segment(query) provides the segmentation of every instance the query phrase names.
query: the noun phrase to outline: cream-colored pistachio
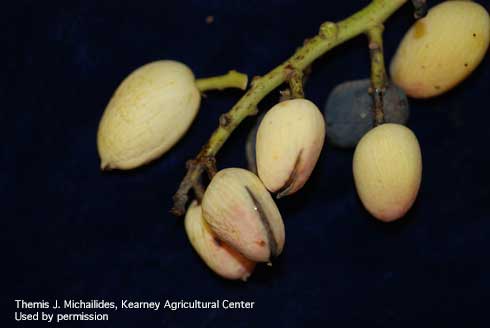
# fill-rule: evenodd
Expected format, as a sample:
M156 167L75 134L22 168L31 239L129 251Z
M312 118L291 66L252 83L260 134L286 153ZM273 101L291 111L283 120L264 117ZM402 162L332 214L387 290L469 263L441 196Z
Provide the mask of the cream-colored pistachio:
M190 126L197 113L201 98L200 93L196 86L194 76L191 70L183 64L175 61L163 60L147 64L132 72L120 85L115 92L106 108L99 125L97 140L102 169L129 169L137 167L158 158L174 145L184 134Z
M285 237L284 225L278 209L271 196L257 176L249 171L238 168L229 168L220 171L214 176L206 190L202 202L202 210L204 218L218 237L249 259L256 262L267 262L281 253L284 245Z
M217 274L225 279L236 280L240 279L246 281L253 271L255 267L255 262L249 260L235 250L227 244L219 239L210 228L202 216L201 206L194 200L187 211L185 219L185 229L188 237L193 247L202 259L207 265L211 269Z
M353 161L353 170L356 188L362 202L368 211L379 220L388 222L400 218L410 209L416 198L421 181L422 167L422 160L420 148L417 138L411 130L402 125L389 123L381 125L371 130L361 139L356 148Z
M257 132L256 149L256 158L258 175L269 191L278 193L278 198L294 193L304 185L310 176L315 166L323 146L325 137L325 124L323 116L315 104L305 99L295 99L280 102L269 110L262 121Z
M410 96L416 98L426 98L442 94L455 86L467 77L479 64L487 52L490 41L490 18L486 9L481 5L472 1L446 1L430 9L426 17L417 21L405 35L391 63L390 71L393 81L399 86Z

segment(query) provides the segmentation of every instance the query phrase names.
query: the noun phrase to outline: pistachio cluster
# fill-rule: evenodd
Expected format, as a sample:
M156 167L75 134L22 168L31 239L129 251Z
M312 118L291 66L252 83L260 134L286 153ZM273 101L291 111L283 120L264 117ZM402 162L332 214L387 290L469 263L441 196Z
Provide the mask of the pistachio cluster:
M246 280L252 273L257 263L269 263L283 252L285 241L285 224L271 193L278 198L290 195L301 189L312 174L324 145L327 127L331 132L333 146L355 147L352 166L354 183L360 199L367 211L380 221L389 222L403 217L415 202L422 179L422 157L419 143L414 133L405 126L409 113L406 96L424 98L435 96L449 90L466 78L482 60L490 42L490 17L483 7L470 1L447 1L433 8L408 31L400 45L390 67L394 85L388 82L382 52L382 22L406 0L374 1L355 16L337 24L329 22L323 24L318 36L308 41L295 55L262 78L256 79L247 93L220 121L220 126L195 160L190 163L188 173L181 185L184 195L180 213L184 213L188 190L193 187L198 201L193 201L186 211L185 229L191 244L208 267L223 278L235 280ZM196 80L192 71L184 64L169 59L146 64L131 73L116 90L101 118L97 138L97 143L102 169L132 169L158 158L178 142L189 128L198 111L203 91L228 87L246 89L247 77L234 71L225 76ZM316 105L303 97L303 71L317 56L355 35L353 31L367 33L370 43L372 71L371 79L346 83L332 92L325 111L326 121ZM215 154L244 117L255 113L256 106L264 96L284 82L289 82L288 97L268 110L251 136L247 151L252 172L241 168L227 168L216 172L212 165ZM204 170L204 159L212 179L206 189L202 188L200 177ZM425 12L424 8L418 8L418 13Z
M239 168L227 168L216 173L205 191L200 208L203 222L219 245L205 246L194 241L199 238L200 229L187 229L188 236L196 250L212 270L227 279L246 279L253 268L247 261L269 263L283 251L285 240L285 227L280 213L270 193L276 193L278 198L294 193L305 184L314 168L324 143L325 135L325 123L320 111L311 101L304 99L291 99L279 103L269 110L259 125L256 140L255 153L258 169L258 176L247 170ZM194 204L188 209L186 217L186 227L190 225L189 221L196 215L196 208ZM231 252L224 255L215 255L214 261L208 260L211 255L218 246ZM240 263L247 263L246 270L234 265L240 259Z

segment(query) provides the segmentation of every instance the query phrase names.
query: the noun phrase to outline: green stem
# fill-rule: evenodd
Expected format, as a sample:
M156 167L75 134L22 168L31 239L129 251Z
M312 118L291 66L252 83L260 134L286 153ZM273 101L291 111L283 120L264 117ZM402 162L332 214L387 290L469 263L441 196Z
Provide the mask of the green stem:
M373 105L374 119L373 125L377 126L384 123L384 118L383 97L388 83L387 78L384 61L383 44L383 40L382 35L384 28L382 24L380 24L369 29L366 33L368 37L371 61L371 88L370 93L373 99Z
M202 92L210 90L222 90L228 88L238 88L242 90L246 89L248 83L248 79L247 75L238 72L234 70L230 70L227 74L213 77L197 79L196 82L197 88Z
M303 72L312 62L336 46L376 26L381 24L408 0L373 0L370 4L351 16L337 23L327 22L321 25L319 33L300 48L286 61L265 75L252 81L251 87L232 109L220 118L220 124L198 154L194 162L199 163L203 159L214 157L234 130L246 117L257 113L257 106L263 98L287 80L288 76L287 72L292 69ZM194 165L188 168L187 173L174 196L174 207L171 211L177 215L185 215L185 206L188 199L188 193L192 186L192 181L196 181L201 175L206 167L202 165Z

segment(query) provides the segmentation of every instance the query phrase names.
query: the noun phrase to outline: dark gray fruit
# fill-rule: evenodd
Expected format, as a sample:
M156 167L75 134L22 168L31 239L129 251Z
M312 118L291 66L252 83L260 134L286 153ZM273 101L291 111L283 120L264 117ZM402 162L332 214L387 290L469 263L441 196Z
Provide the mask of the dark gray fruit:
M373 123L372 98L368 92L370 85L370 79L357 80L345 82L337 86L330 94L326 104L324 112L327 126L327 141L333 145L344 148L348 148L355 147L364 134L373 128ZM409 107L406 95L403 91L393 84L389 84L383 98L384 108L384 118L386 123L396 123L406 125L409 117Z

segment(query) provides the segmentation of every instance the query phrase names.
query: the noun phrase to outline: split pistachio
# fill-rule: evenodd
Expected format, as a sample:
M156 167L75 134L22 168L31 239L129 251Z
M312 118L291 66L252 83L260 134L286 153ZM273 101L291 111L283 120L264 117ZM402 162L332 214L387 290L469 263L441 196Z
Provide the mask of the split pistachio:
M186 132L197 114L200 103L201 95L196 85L193 73L187 66L179 62L168 60L163 60L147 64L132 72L120 85L115 92L105 110L99 125L97 140L102 169L131 169L149 162L161 156L173 146Z
M193 247L210 269L223 278L233 280L241 280L246 281L253 271L255 267L255 262L249 260L235 250L227 244L220 240L214 233L203 218L201 207L195 200L187 211L185 219L185 229L188 237Z
M356 188L360 198L365 207L373 216L382 221L388 222L401 218L412 206L416 198L421 183L422 165L422 158L419 143L414 133L403 125L387 123L370 130L359 142L354 153L353 170Z
M285 239L284 225L278 209L271 196L258 177L249 171L238 168L229 168L220 171L214 176L204 194L202 202L202 210L204 218L218 238L225 242L249 259L256 262L269 262L273 257L277 257L283 250Z
M260 125L257 133L256 148L256 158L258 175L269 191L278 193L277 198L294 193L304 185L310 176L317 162L325 140L325 121L317 106L307 99L293 99L278 103L267 112Z
M479 64L486 54L490 41L490 17L485 8L477 3L470 1L446 1L430 9L426 17L417 21L405 35L391 63L390 71L393 81L399 86L410 96L416 98L426 98L442 94L455 86L467 77Z

